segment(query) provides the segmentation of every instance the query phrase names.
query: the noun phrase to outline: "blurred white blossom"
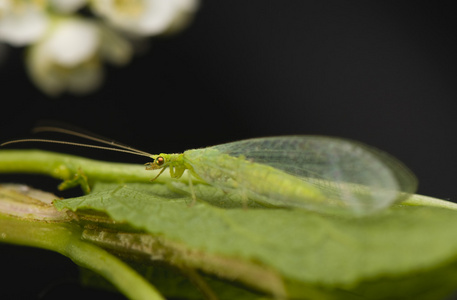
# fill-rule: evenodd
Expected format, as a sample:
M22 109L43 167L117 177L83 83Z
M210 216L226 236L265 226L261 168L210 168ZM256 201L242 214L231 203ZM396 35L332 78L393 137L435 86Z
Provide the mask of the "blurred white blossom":
M142 36L156 35L172 29L177 24L184 24L188 17L196 11L198 4L198 0L98 0L92 2L94 12L105 18L114 26L129 33Z
M0 0L0 41L14 46L28 46L26 62L29 74L37 86L49 95L58 95L64 92L83 94L93 91L103 82L103 62L107 61L119 65L128 63L133 53L133 47L146 37L174 32L186 26L192 18L198 7L200 0L42 0ZM78 15L79 10L85 7L93 11L92 17Z
M30 75L37 86L50 95L56 96L66 91L78 94L90 92L99 87L103 78L103 71L102 64L103 60L109 60L114 63L121 64L128 62L132 54L132 50L128 42L110 29L95 21L74 17L54 20L49 31L41 41L31 46L27 59L27 66Z
M45 9L46 9L44 1L37 0L31 1L0 0L0 41L4 41L14 46L23 46L34 42L40 38L46 30L49 19Z

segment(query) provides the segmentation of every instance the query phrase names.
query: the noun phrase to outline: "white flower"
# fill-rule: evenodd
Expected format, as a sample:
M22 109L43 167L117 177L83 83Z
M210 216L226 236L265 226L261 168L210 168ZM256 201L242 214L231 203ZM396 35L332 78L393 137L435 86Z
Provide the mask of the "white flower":
M4 41L14 46L23 46L34 42L40 38L46 30L48 25L49 20L45 10L45 2L37 0L24 1L4 0L0 0L0 40Z
M81 18L73 17L56 19L44 39L31 47L27 59L28 71L34 82L47 94L55 96L67 91L77 94L83 94L95 90L101 83L103 78L102 61L106 59L119 64L127 63L132 53L129 43L98 23Z
M98 88L103 80L103 62L107 61L119 65L128 63L132 55L132 43L140 44L144 37L173 32L185 26L196 12L200 0L44 0L0 0L0 44L5 43L15 46L28 46L26 61L28 73L36 85L46 93L55 96L65 92L81 94L90 92ZM86 18L78 15L78 11L88 4L94 14ZM5 59L5 48L0 48L0 59ZM97 16L104 18L102 22Z
M159 34L184 25L189 18L196 11L199 1L197 0L97 0L91 2L94 12L105 18L114 26L124 31L141 36L150 36Z
M49 56L58 64L63 65L68 67L72 67L78 64L94 54L99 44L99 34L98 29L94 23L80 19L75 18L61 21L47 38L46 43L44 43Z

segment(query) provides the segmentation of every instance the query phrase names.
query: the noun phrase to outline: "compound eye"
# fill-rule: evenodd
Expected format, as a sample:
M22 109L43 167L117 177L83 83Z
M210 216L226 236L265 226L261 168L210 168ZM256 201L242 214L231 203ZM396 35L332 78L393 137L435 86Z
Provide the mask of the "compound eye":
M159 166L163 165L165 161L165 160L162 156L158 156L160 157L157 157L155 163Z

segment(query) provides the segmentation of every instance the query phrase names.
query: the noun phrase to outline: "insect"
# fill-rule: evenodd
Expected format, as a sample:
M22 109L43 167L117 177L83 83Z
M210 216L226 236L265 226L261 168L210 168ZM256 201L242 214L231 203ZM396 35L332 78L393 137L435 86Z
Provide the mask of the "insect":
M155 155L101 138L70 130L53 127L38 127L34 131L52 131L77 136L110 145L110 147L69 142L56 140L36 139L15 140L1 144L3 145L20 142L49 142L111 150L149 157L152 161L145 164L147 170L160 170L155 179L168 169L171 177L176 179L182 177L186 169L190 175L226 192L238 194L244 199L250 199L264 205L271 206L301 208L326 213L347 213L355 215L367 215L383 209L403 200L416 191L417 180L413 173L397 159L382 151L367 145L354 141L340 138L323 136L281 136L249 139L205 148L189 150L178 154L170 154L162 153ZM192 180L188 181L195 201L195 194L192 188Z

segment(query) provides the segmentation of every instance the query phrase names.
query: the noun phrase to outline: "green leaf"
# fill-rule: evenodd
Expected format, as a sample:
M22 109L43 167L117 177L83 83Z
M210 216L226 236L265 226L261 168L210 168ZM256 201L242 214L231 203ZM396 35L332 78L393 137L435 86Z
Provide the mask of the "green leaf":
M450 229L457 226L457 213L452 210L432 207L398 206L377 215L364 218L353 218L322 215L302 210L283 209L237 208L227 209L213 205L226 206L230 199L222 196L214 197L220 191L205 185L197 185L198 197L212 199L213 203L201 201L190 207L191 200L187 195L171 192L167 184L98 184L93 193L82 197L56 201L56 208L78 211L93 210L105 212L115 221L129 224L139 230L147 232L154 247L143 247L143 253L165 260L174 265L182 265L227 279L232 279L255 290L275 296L297 298L309 297L314 298L356 299L362 297L377 299L413 296L417 299L436 299L450 293L457 285L457 240ZM127 249L136 243L132 240ZM118 240L123 235L119 231Z
M85 196L55 201L60 213L47 206L45 210L28 203L17 202L10 194L1 199L0 208L10 213L14 210L16 218L0 215L0 236L3 242L46 248L62 253L105 277L128 297L135 298L138 283L144 291L155 292L143 278L150 280L167 296L186 298L201 298L202 293L210 299L253 299L261 297L273 297L299 299L441 299L457 288L457 242L452 233L457 223L456 203L415 195L400 205L368 217L360 218L326 215L295 209L266 208L249 202L198 181L193 181L194 189L199 200L193 206L186 176L181 181L173 180L166 172L151 184L150 180L158 173L145 171L143 166L103 162L50 152L49 151L0 151L0 173L39 173L65 180L68 184L79 183L93 188L91 193ZM88 180L79 180L74 174L84 174ZM131 266L135 268L143 277L132 271ZM30 215L41 220L31 220Z

